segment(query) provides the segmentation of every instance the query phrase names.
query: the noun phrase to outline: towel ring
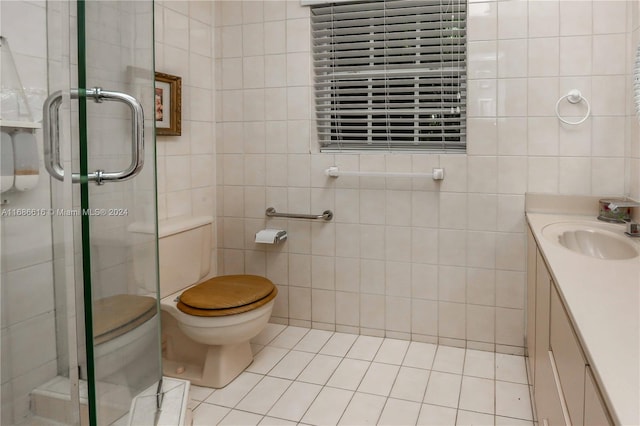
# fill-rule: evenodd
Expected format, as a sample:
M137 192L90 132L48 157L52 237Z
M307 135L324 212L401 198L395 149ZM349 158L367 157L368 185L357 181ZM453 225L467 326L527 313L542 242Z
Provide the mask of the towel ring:
M576 89L571 89L568 94L561 97L557 102L555 107L555 111L557 116L563 123L571 125L577 125L582 123L589 117L590 113L590 105L586 98L583 97L580 91ZM579 120L574 122L566 120L560 116L559 110L559 106L562 100L563 100L566 98L568 102L572 104L576 104L582 101L587 105L587 110L586 114L583 118Z

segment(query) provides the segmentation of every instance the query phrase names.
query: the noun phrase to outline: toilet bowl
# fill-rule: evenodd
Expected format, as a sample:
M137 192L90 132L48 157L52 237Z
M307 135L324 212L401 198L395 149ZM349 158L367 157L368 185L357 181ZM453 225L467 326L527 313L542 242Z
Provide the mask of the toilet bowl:
M93 308L94 357L96 375L99 380L108 380L113 374L121 374L128 369L139 371L149 367L148 363L143 355L153 348L157 341L157 327L158 329L156 299L152 297L124 294L120 294L95 301Z
M194 286L183 292L177 292L161 300L161 309L165 315L163 321L163 337L167 337L164 353L164 375L190 380L193 384L217 388L223 387L240 374L253 361L250 340L262 331L270 318L277 290L273 284L265 278L249 275L233 275L216 277ZM255 292L255 283L262 291ZM196 306L188 306L185 302Z
M264 328L265 322L265 315L270 313L277 290L271 281L262 277L251 275L229 275L212 278L185 291L176 300L175 305L177 312L172 313L178 321L179 327L186 335L199 342L212 345L218 344L234 344L254 337L256 327ZM215 317L217 321L210 321Z
M158 223L161 308L163 373L167 376L189 380L195 385L217 388L225 387L253 361L250 340L262 331L270 318L277 292L275 285L268 279L252 275L230 275L204 279L209 273L211 261L212 217L181 217L162 221Z

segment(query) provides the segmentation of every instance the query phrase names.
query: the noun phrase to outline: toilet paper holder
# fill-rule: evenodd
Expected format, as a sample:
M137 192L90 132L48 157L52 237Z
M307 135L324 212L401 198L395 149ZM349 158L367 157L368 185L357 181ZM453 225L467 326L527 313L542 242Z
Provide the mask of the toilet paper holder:
M285 230L281 230L277 232L277 233L274 240L274 243L277 244L286 240L288 236L286 231Z
M286 230L270 229L259 230L255 235L255 242L265 244L278 244L285 241L288 236Z

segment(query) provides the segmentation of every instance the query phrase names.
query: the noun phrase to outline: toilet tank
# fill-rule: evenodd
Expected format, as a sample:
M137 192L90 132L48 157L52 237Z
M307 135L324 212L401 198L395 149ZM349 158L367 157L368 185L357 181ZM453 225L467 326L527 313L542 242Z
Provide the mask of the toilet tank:
M210 269L211 254L212 216L182 216L164 220L158 222L160 289L161 297L165 297L171 294L184 289L196 283L207 275Z

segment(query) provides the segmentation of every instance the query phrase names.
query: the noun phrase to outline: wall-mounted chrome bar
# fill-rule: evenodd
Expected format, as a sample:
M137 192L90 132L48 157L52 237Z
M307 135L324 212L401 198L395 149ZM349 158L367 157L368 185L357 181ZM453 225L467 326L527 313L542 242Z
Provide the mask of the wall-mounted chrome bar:
M298 219L314 219L312 220L322 219L326 221L331 221L333 217L333 212L330 210L325 210L321 215L301 214L278 213L274 207L270 207L266 209L265 215L269 217L297 218Z
M116 101L125 103L131 110L132 131L131 162L126 169L114 172L99 170L88 174L86 180L95 182L100 185L107 181L124 181L137 175L141 170L144 164L144 115L142 105L133 97L125 93L102 90L102 88L95 88L83 90L71 88L70 95L71 100L81 97L93 98L97 104L106 101ZM60 155L59 128L59 109L62 103L62 92L58 91L51 94L43 104L43 131L45 166L50 175L60 181L64 180L64 170L62 166ZM71 173L72 182L77 183L81 181L80 173Z
M356 171L342 171L336 166L332 166L325 170L325 175L332 177L347 176L370 177L387 177L410 178L421 178L419 177L431 178L434 180L444 180L444 168L434 168L432 173L408 172L390 172Z

